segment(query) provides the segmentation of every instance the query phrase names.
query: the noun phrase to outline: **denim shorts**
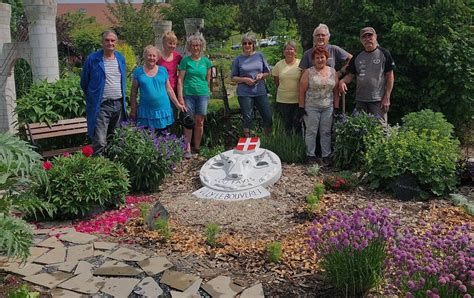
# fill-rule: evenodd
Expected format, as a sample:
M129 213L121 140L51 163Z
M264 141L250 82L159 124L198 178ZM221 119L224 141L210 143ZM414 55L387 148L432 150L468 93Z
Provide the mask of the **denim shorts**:
M185 95L184 97L185 103L186 109L187 107L187 112L190 116L199 115L206 116L207 114L207 108L209 99L209 95Z

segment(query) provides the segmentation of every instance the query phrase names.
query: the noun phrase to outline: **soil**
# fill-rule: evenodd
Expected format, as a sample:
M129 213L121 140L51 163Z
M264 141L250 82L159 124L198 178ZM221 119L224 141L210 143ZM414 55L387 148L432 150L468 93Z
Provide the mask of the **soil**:
M370 205L377 209L388 208L394 218L400 219L403 227L412 227L419 230L423 223L442 222L450 226L469 222L474 224L474 218L444 199L434 198L424 201L414 201L404 202L393 198L390 194L371 190L361 187L349 192L326 193L313 214L306 212L306 196L311 193L314 184L322 179L332 171L321 171L319 175L312 177L307 174L307 165L284 164L281 179L269 189L271 197L263 199L238 201L232 202L194 198L191 194L201 187L199 179L199 172L206 159L194 158L182 163L172 176L168 177L155 195L156 199L163 204L170 214L170 224L173 234L169 241L164 241L159 232L146 230L141 219L132 220L127 227L129 238L142 246L167 256L176 266L178 270L198 274L205 280L211 279L219 275L229 275L241 285L248 286L261 282L267 296L301 296L334 297L333 289L323 281L314 253L308 248L307 231L313 219L324 214L330 209L350 212ZM207 245L205 235L206 225L210 223L218 223L222 229L217 246L213 247ZM279 263L270 263L266 255L266 246L273 241L281 241L283 250L283 254ZM473 187L463 187L459 191L468 197L473 197ZM377 295L381 289L375 289L372 295Z

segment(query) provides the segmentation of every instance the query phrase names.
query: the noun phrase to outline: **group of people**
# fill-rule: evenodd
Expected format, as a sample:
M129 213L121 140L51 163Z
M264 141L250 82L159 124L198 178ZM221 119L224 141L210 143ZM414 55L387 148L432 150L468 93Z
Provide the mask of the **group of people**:
M248 138L251 134L254 107L261 115L264 134L272 133L272 113L268 99L265 79L272 75L277 89L277 109L282 117L285 131L289 133L301 133L303 120L305 129L304 135L307 148L307 158L310 163L315 162L316 137L319 131L323 164L327 164L331 155L331 129L334 110L338 110L340 105L340 94L345 93L350 82L356 79L356 110L371 113L384 121L390 105L390 97L394 82L394 62L389 52L378 45L376 31L371 27L364 27L359 34L364 50L354 56L338 46L329 44L330 34L328 26L320 23L313 32L313 47L305 52L301 60L297 58L297 44L293 41L286 42L283 51L284 58L271 69L262 53L256 51L257 40L253 33L245 33L242 38L242 53L232 61L231 78L237 85L237 95L243 119L243 135ZM131 106L129 117L140 125L162 131L167 129L174 123L176 116L171 104L192 122L184 126L184 135L186 143L185 158L190 158L192 150L199 153L207 107L210 96L210 87L212 62L204 55L206 40L200 35L189 36L186 43L187 56L183 57L176 50L177 38L173 32L167 32L163 37L163 52L150 45L143 50L144 65L136 68L132 73ZM81 75L81 86L86 96L86 107L89 135L93 141L94 154L101 155L114 130L126 116L125 104L125 61L122 55L115 50L117 35L111 30L102 33L102 49L88 56Z

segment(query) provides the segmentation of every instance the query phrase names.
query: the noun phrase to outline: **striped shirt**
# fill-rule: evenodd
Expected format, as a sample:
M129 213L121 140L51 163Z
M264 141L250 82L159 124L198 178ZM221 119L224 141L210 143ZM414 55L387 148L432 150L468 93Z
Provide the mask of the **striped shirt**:
M117 59L114 58L113 60L104 59L105 74L106 76L104 89L103 96L103 101L110 99L118 99L122 97L121 82L121 76L118 64Z

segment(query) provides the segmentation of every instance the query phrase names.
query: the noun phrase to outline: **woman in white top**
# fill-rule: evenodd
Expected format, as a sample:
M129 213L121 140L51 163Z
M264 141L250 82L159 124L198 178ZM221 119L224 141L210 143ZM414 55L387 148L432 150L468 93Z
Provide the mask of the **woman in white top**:
M329 54L327 50L323 47L317 47L313 50L312 57L314 66L304 71L300 80L299 99L299 116L304 118L306 127L305 138L307 149L307 158L310 163L316 163L315 151L316 143L316 138L319 130L322 156L324 166L330 165L331 143L331 129L333 109L339 107L338 79L335 69L326 65Z

